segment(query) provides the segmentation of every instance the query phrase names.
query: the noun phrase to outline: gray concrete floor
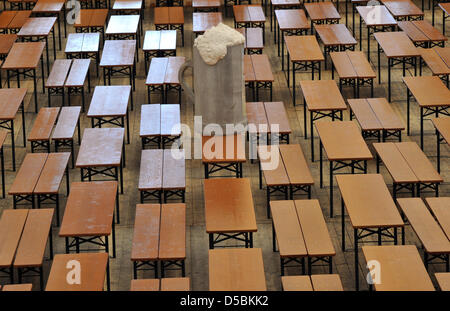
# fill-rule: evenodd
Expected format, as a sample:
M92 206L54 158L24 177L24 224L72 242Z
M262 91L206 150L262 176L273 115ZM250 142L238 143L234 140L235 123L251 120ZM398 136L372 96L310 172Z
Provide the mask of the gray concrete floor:
M293 108L291 92L287 87L285 75L281 70L281 59L277 55L277 51L267 17L265 54L269 56L275 78L273 86L273 101L284 101L292 130L291 143L301 144L316 183L312 190L312 198L319 199L337 254L334 259L334 272L340 275L345 290L354 290L354 253L351 247L353 243L352 232L348 223L346 232L347 250L343 253L340 248L340 217L329 219L329 181L325 176L325 188L319 189L319 162L310 163L310 141L303 138L303 112L301 91L297 91L297 106ZM140 53L140 61L137 65L136 90L134 94L135 108L130 114L131 143L126 146L127 166L124 171L124 194L120 196L121 222L117 227L117 257L111 261L112 290L129 290L132 273L131 252L135 207L139 200L139 194L137 189L141 148L139 135L140 105L147 104L145 81L147 73L144 67L142 50ZM186 232L187 246L186 271L191 280L191 290L208 290L208 237L205 231L203 192L203 168L200 160L186 160L186 195L187 213ZM258 165L248 162L244 165L244 177L251 179L252 190L258 227L258 231L254 236L254 247L262 248L267 285L268 290L281 290L279 254L272 252L271 221L266 218L265 191L258 188ZM392 106L400 118L406 123L406 87L401 81L401 66L393 69L392 88ZM192 26L192 8L185 8L185 47L178 46L176 54L191 59L193 39ZM36 117L32 95L33 81L27 80L21 85L29 90L25 99L27 135L29 133ZM436 140L432 124L428 119L425 123L425 153L434 165L436 161ZM448 164L449 148L442 147L442 176L446 182L440 186L440 196L450 196L450 187L448 181L450 177L450 169ZM414 141L419 143L419 110L417 104L412 103L412 136L403 135L404 141ZM374 97L387 97L387 59L382 55L382 84L375 83ZM31 147L24 148L20 143L22 139L21 121L18 115L15 135L17 143L16 155L18 167ZM8 190L14 180L15 174L12 170L11 153L8 138L5 155L6 163L6 185ZM181 109L183 123L193 126L193 108L183 95ZM59 228L54 228L53 233L55 253L64 253L64 239L58 237ZM411 228L406 228L406 243L417 245L422 255L421 245ZM153 21L153 10L147 6L144 30L154 29ZM37 82L39 107L47 107L47 94L41 94L41 81ZM363 283L366 272L364 257L360 255L361 289L366 290L367 286ZM12 198L8 196L0 202L0 210L12 208ZM434 272L445 271L444 265L432 265L429 270L430 275L435 283ZM376 66L376 43L372 39L371 48L371 63ZM380 170L389 188L392 189L392 180L386 170ZM71 181L80 181L80 170L70 170ZM441 11L436 9L437 29L442 30ZM81 119L82 129L90 126L90 121L83 113ZM103 85L103 80L97 78L92 70L92 85ZM129 84L128 79L114 78L113 85ZM45 281L52 263L47 259L44 264ZM322 79L331 79L331 71L328 65L328 70L322 71ZM310 73L300 73L296 80L310 80ZM368 173L376 173L375 161L369 161ZM344 87L343 94L344 98L352 98L352 90ZM37 278L28 278L23 281L33 282L35 290L39 287ZM230 12L224 21L233 28L233 20ZM316 267L313 273L327 273L326 267ZM61 215L63 215L66 198L64 194L61 199ZM370 97L370 90L363 89L360 97ZM58 51L57 58L64 58L65 38L62 51ZM287 275L300 274L298 269L289 269ZM170 95L168 103L177 103L176 95ZM335 189L335 207L339 204L339 192ZM363 49L366 49L366 28L364 27ZM426 19L431 21L431 11L426 9ZM373 145L374 140L369 140L368 145L374 155ZM425 67L423 75L431 75L429 69ZM269 100L267 95L262 92L261 100ZM52 105L60 104L59 99L52 99ZM81 100L76 98L73 105L81 105ZM7 280L0 277L0 284L6 284ZM91 93L86 97L86 103L90 103ZM435 193L423 193L423 196L433 196ZM69 24L68 33L75 32ZM61 193L64 193L65 185L61 184ZM178 271L168 276L179 276ZM151 272L140 277L151 277ZM349 114L345 113L345 120L349 120ZM340 12L345 16L343 5ZM407 75L411 75L414 71L408 70ZM159 100L156 95L151 102ZM355 36L359 39L358 30ZM3 79L3 87L7 86ZM356 20L357 30L359 25Z

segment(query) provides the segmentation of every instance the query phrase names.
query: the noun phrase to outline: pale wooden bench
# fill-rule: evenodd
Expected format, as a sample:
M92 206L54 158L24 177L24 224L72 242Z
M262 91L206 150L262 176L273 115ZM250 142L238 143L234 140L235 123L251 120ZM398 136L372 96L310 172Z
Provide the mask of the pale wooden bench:
M168 149L164 150L160 149L149 149L142 151L138 188L140 192L140 200L142 204L147 200L153 198L157 199L159 203L166 203L170 197L175 196L181 198L182 202L185 203L185 161L183 153L178 160L172 156L173 149Z
M283 291L343 291L342 283L339 274L317 274L319 275L303 276L285 276L281 277Z
M378 142L385 142L388 137L397 137L400 143L402 139L402 130L405 130L405 127L385 98L363 98L361 99L348 99L348 103L351 110L350 115L350 121L355 116L361 128L363 137L366 138L374 137L378 139Z
M90 63L91 59L74 59L72 62L71 68L66 80L64 87L67 88L68 100L68 105L71 106L70 94L81 94L82 104L82 111L85 112L85 94L84 87L87 76L88 84L88 93L90 93L90 75L89 71Z
M241 28L235 29L239 32L245 37L244 50L245 53L249 55L254 54L262 54L264 46L263 37L263 32L261 28L255 28L251 27L253 28Z
M272 213L273 223L273 250L276 251L276 242L278 242L281 264L281 273L282 277L287 263L294 262L302 265L302 273L305 274L305 257L308 261L308 274L312 274L312 270L313 264L320 261L328 264L330 275L332 272L332 258L336 253L331 240L320 206L317 200L289 200L284 201L271 201L270 205Z
M71 151L72 163L72 168L74 168L74 155L75 157L74 148L74 138L75 129L77 128L78 141L78 145L80 145L81 136L80 131L80 122L79 120L81 107L62 107L51 138L55 145L55 153L63 147L69 147Z
M131 291L190 291L190 279L185 277L183 278L173 278L151 279L135 279L131 280Z
M178 92L178 104L181 104L181 86L178 80L178 73L181 66L185 61L185 57L167 57L165 58L152 58L149 69L146 81L147 89L147 93L148 103L151 104L151 92L159 92L161 97L161 103L167 104L167 98L169 90L174 90Z
M186 241L185 208L185 204L138 204L136 208L136 212L131 259L133 263L133 271L134 279L137 279L137 275L138 271L147 270L154 270L156 279L158 276L158 261L160 264L161 277L164 278L166 270L172 266L181 268L182 277L185 277ZM150 269L141 268L150 265Z
M161 57L176 56L176 41L177 37L176 30L160 30L162 31L154 30L149 30L145 32L145 35L142 49L144 53L145 69L146 71L148 67L148 61L153 57Z
M449 272L450 241L430 212L421 198L403 198L397 200L398 204L411 225L412 228L418 237L424 248L424 263L427 270L429 264L436 259L444 261L446 266L446 271Z
M298 144L291 145L280 145L258 146L259 172L260 190L262 187L262 174L266 182L267 204L267 217L270 218L270 203L271 195L276 192L281 192L287 201L288 197L292 200L295 193L299 191L304 191L310 200L311 196L311 187L314 183L311 173L301 148ZM274 159L267 157L272 154L278 152L278 166L273 168L270 164ZM278 148L278 151L272 150L272 148Z
M141 108L140 136L142 141L142 149L145 149L149 145L155 145L159 148L165 149L165 148L168 143L172 143L181 136L180 115L180 106L177 104L167 104L163 105L159 104L150 104L148 105L142 105Z
M60 109L59 107L54 107L52 108L42 108L40 109L30 133L27 139L31 144L31 152L34 153L36 149L44 150L50 154L50 140L52 131L57 119Z
M412 196L416 195L420 197L421 190L429 188L435 191L437 197L439 194L439 184L443 182L442 178L433 166L427 157L415 142L407 142L389 143L374 143L373 145L377 155L376 161L377 165L377 174L380 170L380 159L384 164L393 180L393 197L396 198L398 191L405 189L411 191Z

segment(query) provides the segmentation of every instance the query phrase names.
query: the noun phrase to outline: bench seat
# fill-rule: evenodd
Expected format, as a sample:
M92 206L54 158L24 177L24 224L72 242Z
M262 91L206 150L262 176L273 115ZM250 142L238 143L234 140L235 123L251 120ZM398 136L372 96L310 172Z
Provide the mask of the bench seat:
M165 277L165 272L168 267L175 266L181 268L182 276L185 276L186 241L185 204L138 204L136 208L136 213L131 259L133 263L134 279L137 279L137 274L139 270L149 270L141 268L149 265L154 272L156 279L158 276L158 261L160 266L161 277Z
M131 291L190 291L190 278L163 278L161 279L135 279L131 281Z
M71 151L72 163L72 168L74 168L74 145L73 138L75 133L75 129L78 128L78 144L80 145L81 136L80 131L80 119L79 121L81 107L62 107L51 137L55 144L55 152L65 147L69 147Z
M42 149L50 153L50 139L54 124L55 124L60 110L60 108L57 107L53 108L41 108L36 118L33 126L27 140L31 142L31 152L35 152L36 149Z
M239 28L235 30L239 31L245 38L244 48L244 52L249 55L254 54L262 54L264 46L263 37L263 33L262 28L257 27L259 28Z
M173 142L181 136L181 127L180 106L177 104L167 104L163 105L159 104L153 104L149 105L141 105L140 135L142 142L142 149L150 145L155 145L159 148L165 149L167 144Z

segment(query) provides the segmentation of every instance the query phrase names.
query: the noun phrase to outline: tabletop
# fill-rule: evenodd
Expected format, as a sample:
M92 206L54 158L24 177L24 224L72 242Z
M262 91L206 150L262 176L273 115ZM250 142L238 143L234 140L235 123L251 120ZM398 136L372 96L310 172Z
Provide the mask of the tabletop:
M448 144L450 144L450 117L440 117L438 118L432 118L431 120L433 124Z
M421 57L426 64L430 69L434 75L446 75L450 74L450 52L450 48L441 48L435 47L433 48L420 48ZM445 56L446 51L449 55L446 61Z
M76 166L81 168L86 167L111 166L119 166L121 161L124 136L124 128L86 128L84 131L76 163Z
M327 1L325 2L304 3L305 10L307 11L309 16L311 20L315 21L324 20L333 20L340 19L340 15L334 5L331 1Z
M37 13L57 13L61 12L65 4L65 0L38 0L35 4L32 10L32 12Z
M17 39L17 35L15 34L0 34L0 55L7 55L9 52L14 43Z
M127 85L128 86L122 85L124 86L96 86L93 94L87 115L89 117L103 117L126 116L131 92L131 86Z
M348 29L344 24L324 24L322 25L315 25L314 27L321 39L324 45L356 45L357 42Z
M435 276L441 290L444 291L450 291L450 273L446 272L448 273L443 272L445 273L435 273ZM449 4L449 8L450 10L450 6Z
M116 0L113 5L112 8L112 10L138 10L142 9L142 0Z
M247 5L233 5L233 8L234 18L237 23L260 22L265 22L265 16L261 5L255 4L251 4Z
M330 55L334 66L339 75L340 78L375 78L376 75L366 56L364 52L360 51L346 51L344 52L331 52Z
M218 136L219 135L211 136L202 136L202 162L205 163L232 162L246 162L245 151L245 142L243 136L239 134L234 135Z
M356 9L366 25L369 27L384 26L393 26L397 25L397 22L385 6L381 5L374 6L360 6L356 7Z
M97 181L93 182L72 182L69 197L68 195L64 214L59 233L59 237L105 236L111 235L114 211L116 203L118 184L116 181Z
M305 14L305 11L301 9L284 9L282 10L275 10L275 13L279 27L282 30L305 29L309 29L310 25ZM297 1L298 4L298 0Z
M390 11L393 16L398 18L402 17L413 16L424 16L424 14L412 1L408 0L381 0L382 4L386 6L386 8Z
M399 21L398 24L399 28L407 34L410 39L414 42L424 42L428 41L432 42L437 41L448 41L447 37L445 36L428 22L424 20L420 20L416 21Z
M48 36L50 33L58 17L30 17L21 28L19 32L17 33L18 37L23 37L44 36Z
M133 66L136 49L136 40L105 40L103 51L101 58L100 65L102 67L127 66Z
M372 228L395 227L403 227L404 223L381 174L340 174L335 176L353 228ZM402 258L400 255L398 258Z
M429 107L450 106L450 91L438 76L419 76L417 77L403 77L403 80L409 90L415 98L418 103L420 107Z
M204 189L206 228L207 233L244 232L256 232L257 228L252 195L249 178L218 178L214 179L204 179Z
M13 183L10 188L8 194L13 195L25 195L23 194L32 195L41 173L46 161L49 154L47 153L28 153L25 157L19 170L17 173Z
M366 144L356 123L352 121L316 121L315 125L324 149L330 161L347 160L369 160L373 158L371 153Z
M404 129L405 127L389 103L385 98L363 98L359 99L348 99L348 104L355 115L359 123L363 129L372 130L395 129Z
M105 33L106 35L129 34L136 34L138 30L140 15L112 15L109 20L107 28Z
M376 260L380 263L381 269L381 282L378 284L374 283L374 288L379 291L435 291L434 287L426 270L416 246L414 245L389 245L387 246L363 246L362 249L366 261Z
M290 60L294 62L299 61L323 61L324 57L320 47L315 36L309 35L305 35L301 36L285 36L285 43L289 54Z
M313 111L336 110L346 110L347 107L343 98L335 81L333 80L301 80L300 83L300 87L304 96L308 110Z
M433 214L436 218L447 237L450 241L450 211L448 207L450 204L450 197L429 197L424 199L430 208Z
M413 43L409 38L405 32L378 32L373 35L381 47L388 58L405 57L413 57L420 56L420 52L417 47L415 47Z
M198 13L194 12L192 16L193 32L196 33L201 33L212 27L217 25L222 22L222 13L218 12L202 13Z
M209 250L209 290L214 291L266 291L266 284L262 252L260 248L235 248L233 249L219 249Z
M45 46L45 42L17 42L13 44L13 45L6 59L3 64L2 69L35 69L39 66L39 62L43 52Z
M0 120L14 120L19 108L23 102L25 96L27 92L27 88L9 88L7 89L0 89Z
M177 30L149 30L145 32L144 42L142 50L146 51L161 50L176 50L176 46Z
M13 263L16 252L17 247L20 240L21 236L26 220L28 213L29 209L5 209L2 213L0 220L0 267L10 267Z
M81 253L79 254L56 254L53 260L45 291L101 291L103 290L108 262L108 253ZM78 262L80 266L80 284L69 284L67 281L68 270L67 265L72 261Z

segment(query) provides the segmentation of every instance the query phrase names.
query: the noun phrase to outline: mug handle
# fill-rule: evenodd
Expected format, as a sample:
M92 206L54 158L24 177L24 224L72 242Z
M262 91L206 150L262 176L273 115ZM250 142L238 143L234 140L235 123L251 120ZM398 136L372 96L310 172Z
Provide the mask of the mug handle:
M181 85L184 91L186 91L186 94L189 99L193 104L194 102L194 93L192 89L192 88L187 85L184 79L184 73L187 68L193 68L192 63L193 62L189 60L182 64L182 65L179 70L178 74L178 78Z

